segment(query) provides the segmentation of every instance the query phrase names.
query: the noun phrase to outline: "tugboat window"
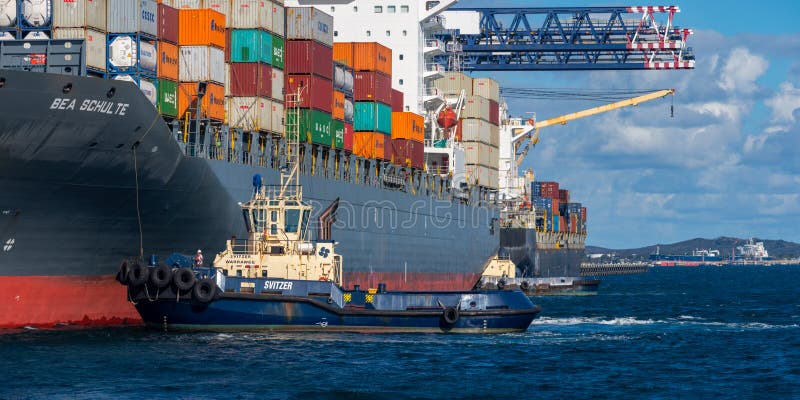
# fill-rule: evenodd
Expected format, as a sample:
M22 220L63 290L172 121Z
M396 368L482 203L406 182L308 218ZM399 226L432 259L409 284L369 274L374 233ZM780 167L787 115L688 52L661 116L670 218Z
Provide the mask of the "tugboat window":
M302 224L301 229L301 233L305 233L307 230L310 215L310 211L308 210L304 210L303 213Z
M271 212L271 221L273 222L277 222L278 218L278 212L274 210L272 211Z
M285 211L285 232L290 233L297 233L298 231L300 219L300 209L289 209Z
M277 235L277 226L276 224L272 224L270 228L270 234L273 235Z

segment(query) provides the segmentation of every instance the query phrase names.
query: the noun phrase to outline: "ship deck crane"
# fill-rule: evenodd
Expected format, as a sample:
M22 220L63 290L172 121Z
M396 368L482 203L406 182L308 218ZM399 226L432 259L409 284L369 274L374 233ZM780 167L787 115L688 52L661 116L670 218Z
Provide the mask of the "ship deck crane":
M591 116L629 106L635 106L641 103L661 98L670 95L674 95L674 89L665 89L604 105L552 118L542 121L531 121L528 126L531 128L524 128L512 137L512 142L514 145L516 157L516 164L518 168L526 156L531 146L535 146L538 142L540 129L557 124L564 125L570 121ZM525 146L520 150L524 142Z

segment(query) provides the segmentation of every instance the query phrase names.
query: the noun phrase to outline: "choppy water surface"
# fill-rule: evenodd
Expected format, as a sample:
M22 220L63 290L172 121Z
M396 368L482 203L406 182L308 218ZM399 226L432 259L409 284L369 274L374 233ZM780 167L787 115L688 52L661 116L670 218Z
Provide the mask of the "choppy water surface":
M741 267L733 268L657 268L645 275L605 277L599 296L537 298L544 311L525 333L500 335L391 335L236 333L163 334L138 328L79 331L26 330L0 336L0 398L288 398L293 399L340 398L379 399L412 398L715 398L800 398L800 267Z

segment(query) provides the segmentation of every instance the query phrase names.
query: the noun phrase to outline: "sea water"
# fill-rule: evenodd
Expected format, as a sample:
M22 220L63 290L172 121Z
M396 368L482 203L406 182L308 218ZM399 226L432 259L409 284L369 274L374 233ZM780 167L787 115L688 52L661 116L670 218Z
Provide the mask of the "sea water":
M525 333L494 335L267 333L165 333L138 328L37 330L31 329L0 333L0 398L226 399L231 398L278 399L387 399L514 398L537 399L561 398L664 399L714 398L800 399L800 267L707 267L699 268L655 268L646 274L604 277L597 296L535 298L544 311Z

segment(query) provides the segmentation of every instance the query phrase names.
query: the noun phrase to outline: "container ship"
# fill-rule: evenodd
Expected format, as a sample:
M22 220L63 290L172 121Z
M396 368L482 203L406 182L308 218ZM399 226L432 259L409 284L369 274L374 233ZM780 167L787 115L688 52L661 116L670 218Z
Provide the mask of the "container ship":
M374 288L381 282L393 290L465 290L475 287L488 260L499 252L501 233L496 129L500 92L492 79L472 80L471 94L461 91L454 99L444 94L450 82L441 66L425 67L445 46L426 37L440 27L437 17L451 2L430 8L422 0L401 8L416 23L400 22L390 44L413 43L405 49L345 35L356 16L313 8L262 0L138 0L4 2L0 8L0 160L0 241L0 327L136 323L140 319L112 277L124 257L157 255L162 261L175 249L187 254L219 252L219 237L242 235L246 230L236 202L249 199L257 175L265 184L276 183L288 159L286 133L296 132L303 143L298 161L307 200L324 205L340 199L333 235L343 241L338 250L348 261L343 284ZM469 128L470 124L489 124L491 137L479 141L457 140L459 122L465 135L484 134L485 128ZM299 228L272 224L270 233L277 236ZM457 106L457 123L444 121ZM380 18L368 23L384 26Z

